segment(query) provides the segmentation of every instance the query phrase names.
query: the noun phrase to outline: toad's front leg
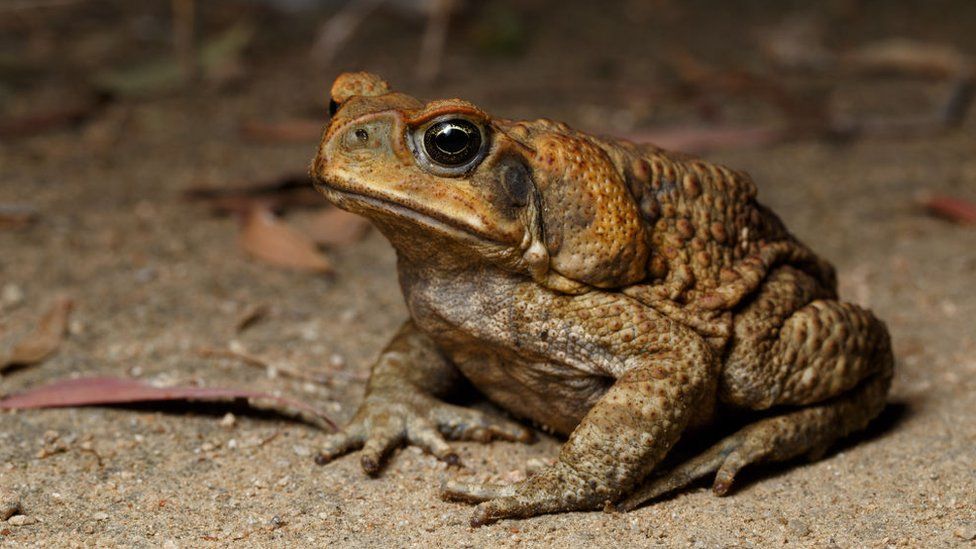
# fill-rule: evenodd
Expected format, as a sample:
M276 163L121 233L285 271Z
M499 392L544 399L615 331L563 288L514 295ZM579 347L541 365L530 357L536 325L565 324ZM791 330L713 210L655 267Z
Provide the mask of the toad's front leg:
M608 343L613 352L628 352L624 361L626 368L600 400L591 409L572 433L562 448L557 463L516 485L508 486L469 485L456 482L445 483L443 494L445 498L471 502L480 502L471 521L473 525L487 524L503 518L521 518L556 512L598 509L621 498L635 488L672 447L693 417L710 407L714 399L717 359L704 341L684 328L658 317L655 325L656 333L638 332L637 336L616 334ZM641 312L643 318L654 312Z
M374 366L364 401L348 426L342 431L326 438L316 461L323 464L355 449L362 449L361 464L366 473L374 475L380 471L384 458L392 449L405 443L417 445L447 463L459 463L457 455L444 439L487 441L497 439L527 442L532 439L532 432L524 426L471 409L459 407L440 401L435 397L449 393L459 378L459 373L442 357L428 337L417 330L413 323L408 320L383 352Z

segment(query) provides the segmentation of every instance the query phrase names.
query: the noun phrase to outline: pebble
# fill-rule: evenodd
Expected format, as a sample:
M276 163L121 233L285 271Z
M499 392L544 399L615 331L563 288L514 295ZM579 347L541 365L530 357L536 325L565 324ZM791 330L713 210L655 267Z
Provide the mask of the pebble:
M957 537L967 541L976 540L976 523L969 523L961 525L954 530L953 534Z
M109 516L106 512L96 512L90 517L94 520L99 521L103 521L108 520Z
M22 511L22 507L20 502L15 494L7 489L0 487L0 520L6 520Z
M293 450L296 455L300 457L308 457L312 455L312 451L309 447L302 445L293 445Z
M36 518L24 515L14 515L9 518L7 522L13 526L24 526L33 524L37 522Z
M232 413L226 413L222 418L219 423L220 426L226 428L233 428L236 424L236 416Z
M24 290L19 286L12 283L7 283L0 291L0 298L6 306L13 307L18 305L24 302L25 296Z
M787 528L796 536L803 537L809 535L811 531L810 527L805 523L797 519L790 519L787 524Z

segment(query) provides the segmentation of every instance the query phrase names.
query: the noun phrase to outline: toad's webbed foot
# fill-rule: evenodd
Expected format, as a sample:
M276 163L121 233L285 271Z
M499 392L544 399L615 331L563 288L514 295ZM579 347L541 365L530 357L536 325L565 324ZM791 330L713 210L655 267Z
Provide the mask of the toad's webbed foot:
M529 443L534 438L531 430L519 424L475 410L448 404L408 388L402 388L397 392L378 391L369 395L353 419L344 431L328 436L316 461L322 465L350 451L362 449L361 465L366 474L374 475L379 473L384 459L393 448L406 444L416 445L448 464L461 464L458 456L445 439L487 442L496 439Z
M478 504L471 519L471 525L476 527L507 518L524 518L547 513L597 509L607 504L612 497L609 487L592 479L588 479L562 462L558 462L519 483L508 485L469 483L449 481L442 486L441 495L444 499Z

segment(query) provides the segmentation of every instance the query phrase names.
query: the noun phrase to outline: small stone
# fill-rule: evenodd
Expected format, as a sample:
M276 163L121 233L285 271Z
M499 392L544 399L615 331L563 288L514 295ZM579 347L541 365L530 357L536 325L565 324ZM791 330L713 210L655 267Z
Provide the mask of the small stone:
M236 416L232 413L226 413L222 418L219 423L220 426L226 428L233 428L236 424Z
M4 488L0 487L0 520L6 520L22 511L21 503L15 494Z
M787 528L795 535L800 537L804 537L810 534L811 531L809 526L805 523L797 519L790 519L787 524Z
M0 298L7 307L14 307L22 303L25 297L25 293L21 287L12 283L8 283L3 286L2 290L0 290Z
M293 450L296 455L300 457L308 457L312 454L312 450L308 447L303 445L294 445Z
M969 541L976 539L976 523L970 523L966 524L963 524L956 528L953 533L958 538Z
M106 512L97 512L92 515L91 519L98 521L103 521L108 520L109 516Z
M38 521L36 518L24 515L18 515L11 516L8 520L8 524L15 526L24 526L34 524Z

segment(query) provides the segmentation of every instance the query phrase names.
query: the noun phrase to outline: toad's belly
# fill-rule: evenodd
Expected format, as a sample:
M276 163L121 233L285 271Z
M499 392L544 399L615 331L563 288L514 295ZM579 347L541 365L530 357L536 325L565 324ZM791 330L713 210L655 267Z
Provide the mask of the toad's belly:
M484 394L495 403L517 416L531 420L546 429L567 435L572 432L583 417L612 384L612 379L549 362L533 362L505 349L497 350L484 349L475 343L449 349L449 354L461 372Z

